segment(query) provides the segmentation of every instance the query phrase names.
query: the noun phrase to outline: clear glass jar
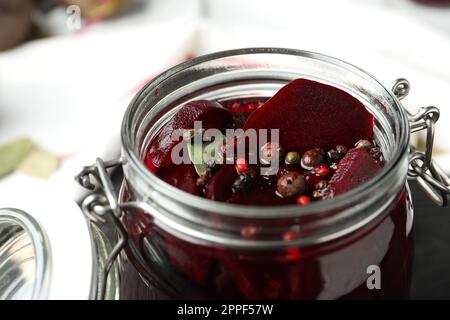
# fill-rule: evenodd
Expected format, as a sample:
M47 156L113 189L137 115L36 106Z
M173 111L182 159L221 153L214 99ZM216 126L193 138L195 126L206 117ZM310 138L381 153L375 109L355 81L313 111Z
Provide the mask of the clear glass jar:
M122 130L122 162L125 178L119 199L123 203L134 203L123 214L121 220L128 234L128 241L120 258L121 298L171 298L194 299L202 298L269 299L408 298L413 252L413 213L406 179L408 168L409 123L406 114L395 95L367 73L349 64L333 58L313 53L286 49L259 48L228 51L201 57L172 68L152 81L135 97L125 115ZM143 160L153 136L183 104L190 100L205 99L229 100L243 98L270 97L288 82L297 78L306 78L326 83L344 90L358 98L374 116L376 140L381 147L387 162L382 171L370 181L334 199L305 206L251 207L215 202L186 193L164 182L146 168ZM299 232L299 237L289 240L283 239L283 234L294 229ZM250 239L242 237L242 231L250 227L254 235Z

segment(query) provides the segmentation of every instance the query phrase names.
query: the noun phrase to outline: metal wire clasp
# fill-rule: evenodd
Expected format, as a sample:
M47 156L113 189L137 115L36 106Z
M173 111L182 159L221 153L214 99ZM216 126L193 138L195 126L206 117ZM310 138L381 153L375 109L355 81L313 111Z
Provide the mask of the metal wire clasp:
M435 130L435 125L439 118L440 113L439 109L433 106L419 108L418 113L412 114L406 110L410 124L411 132L417 132L422 130L426 130L426 139L425 152L419 151L411 144L410 151L409 160L408 177L416 180L423 190L430 198L434 202L440 206L446 206L450 198L450 178L435 162L432 157L433 153L434 136ZM400 100L407 96L410 89L410 85L408 80L401 78L394 81L392 87L392 91L396 96Z
M90 231L94 233L93 238L98 238L99 231L103 225L112 224L118 237L116 244L109 244L108 248L103 249L104 253L100 254L99 244L94 242L97 247L95 251L95 261L102 270L97 270L98 274L94 271L93 288L90 296L94 298L104 300L107 293L108 279L112 268L119 254L126 244L128 240L128 235L120 220L123 211L118 202L118 198L107 170L123 165L121 159L105 162L98 157L95 165L84 167L81 171L75 178L80 185L90 190L101 188L103 192L89 195L83 201L81 205L82 210L89 223L94 226L95 230Z

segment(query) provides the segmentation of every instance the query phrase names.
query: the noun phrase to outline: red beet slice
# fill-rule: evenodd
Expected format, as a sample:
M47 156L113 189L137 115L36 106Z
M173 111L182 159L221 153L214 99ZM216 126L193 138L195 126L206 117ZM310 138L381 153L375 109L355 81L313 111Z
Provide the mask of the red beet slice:
M364 148L355 148L348 151L344 158L340 161L339 166L330 180L327 188L324 193L324 199L329 199L346 192L356 187L372 178L382 168L375 162Z
M245 205L260 206L274 206L291 204L295 204L295 199L289 198L282 198L276 195L274 191L274 185L270 186L260 178L256 178L248 188L240 192L235 193L226 201L229 203Z
M208 199L236 204L247 205L269 206L278 205L283 205L295 203L295 199L285 199L276 195L273 189L273 186L269 186L261 177L256 177L250 186L240 192L233 193L232 186L236 179L238 179L238 174L234 166L235 165L223 165L210 181L205 190L204 196ZM259 170L257 167L255 170Z
M182 129L188 129L193 128L194 121L203 121L202 126L204 129L213 128L222 129L231 117L231 114L228 109L224 107L219 103L214 101L200 100L190 102L184 105L164 127L160 131L157 136L152 142L146 160L146 164L152 172L156 172L159 168L167 166L171 163L170 158L172 148L179 142L177 141L172 141L172 134L175 130Z
M196 246L171 236L165 236L166 244L166 248L174 267L188 276L192 282L204 288L207 288L209 284L216 275L214 261L212 254L213 252L207 248L200 246Z
M206 188L204 193L204 197L212 200L219 201L225 201L229 199L233 194L232 189L233 182L238 178L238 174L236 170L234 165L229 164L225 164L217 171L209 182Z
M280 129L280 143L285 147L302 153L309 149L319 146L323 148L334 148L337 144L352 145L360 139L373 140L373 117L366 109L362 103L349 94L337 88L317 82L305 79L298 79L289 83L279 91L261 107L252 113L245 124L243 129Z
M201 190L196 184L196 182L198 175L193 165L191 164L172 165L170 166L165 168L159 169L158 174L159 178L172 185L186 192L196 195L201 195Z

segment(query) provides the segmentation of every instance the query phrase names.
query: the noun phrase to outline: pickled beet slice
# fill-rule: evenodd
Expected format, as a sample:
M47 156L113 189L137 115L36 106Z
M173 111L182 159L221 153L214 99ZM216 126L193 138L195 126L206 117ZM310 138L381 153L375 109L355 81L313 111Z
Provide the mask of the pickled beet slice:
M381 170L381 167L375 162L364 148L355 148L348 151L344 158L339 162L339 166L330 180L327 188L324 193L324 199L329 199L346 192L356 187L372 178L375 174Z
M274 185L276 184L276 180L271 186L261 178L255 178L251 185L246 189L240 192L235 193L226 201L229 203L245 205L262 206L274 206L281 205L294 204L296 199L287 198L283 198L277 195L274 191Z
M193 165L191 164L185 164L175 165L173 164L169 166L160 169L158 173L159 178L168 183L186 192L196 195L200 196L201 192L200 188L196 185L196 181L198 177L198 175Z
M232 186L236 179L238 179L238 174L234 165L223 165L210 181L205 190L204 196L208 199L236 204L247 205L269 206L278 205L283 205L295 203L295 199L285 199L277 196L273 190L273 185L270 185L259 176L254 179L249 187L242 191L234 193L232 190ZM259 170L257 167L255 170Z
M238 174L236 170L234 165L229 164L225 164L217 171L209 182L205 189L204 196L206 198L217 201L225 201L229 199L233 194L232 189L233 182L238 178Z
M195 246L180 240L171 236L165 236L166 243L166 247L173 265L191 279L192 282L204 288L208 288L208 285L216 275L217 266L213 263L215 262L212 251L200 246Z
M172 134L175 130L182 129L189 129L194 127L194 121L202 121L202 128L206 129L213 128L222 129L231 118L231 114L229 110L216 101L199 100L190 102L184 105L164 127L160 131L157 136L152 142L146 159L146 163L148 167L152 172L156 172L159 168L167 166L171 163L170 158L171 150L179 141L172 141Z
M373 140L373 117L366 109L362 103L349 94L337 88L317 82L305 79L297 79L286 85L262 106L252 113L245 124L243 129L280 129L280 143L285 147L302 153L317 146L327 149L332 148L339 144L350 145L361 139Z

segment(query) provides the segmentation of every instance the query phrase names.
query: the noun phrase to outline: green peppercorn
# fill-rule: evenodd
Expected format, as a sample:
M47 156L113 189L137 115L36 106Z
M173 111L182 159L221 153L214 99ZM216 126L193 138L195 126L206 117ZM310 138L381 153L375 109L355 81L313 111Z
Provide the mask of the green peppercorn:
M285 163L288 165L294 165L298 163L299 163L300 159L300 155L298 152L292 151L290 152L288 152L285 157Z

